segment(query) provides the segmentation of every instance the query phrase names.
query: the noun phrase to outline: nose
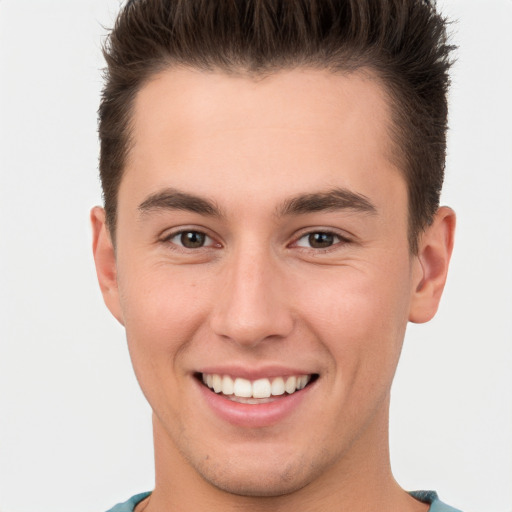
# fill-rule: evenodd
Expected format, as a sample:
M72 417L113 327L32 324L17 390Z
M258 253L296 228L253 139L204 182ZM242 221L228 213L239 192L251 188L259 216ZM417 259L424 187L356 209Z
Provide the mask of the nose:
M289 335L293 329L294 323L292 312L290 306L290 297L286 290L285 280L279 268L279 263L273 260L272 255L264 252L246 251L239 250L229 258L219 276L220 286L211 317L211 328L218 336L244 347L254 347L266 340L277 339L282 339Z

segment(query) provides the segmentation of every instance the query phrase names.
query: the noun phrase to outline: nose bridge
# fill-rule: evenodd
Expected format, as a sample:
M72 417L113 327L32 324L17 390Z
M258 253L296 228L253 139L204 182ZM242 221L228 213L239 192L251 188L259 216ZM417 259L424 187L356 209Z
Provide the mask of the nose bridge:
M253 244L241 245L234 250L227 260L221 276L222 282L220 293L215 305L212 317L212 327L217 334L241 345L252 346L268 338L281 338L287 335L293 327L293 321L288 305L282 272L276 258L268 248L262 247L261 244Z

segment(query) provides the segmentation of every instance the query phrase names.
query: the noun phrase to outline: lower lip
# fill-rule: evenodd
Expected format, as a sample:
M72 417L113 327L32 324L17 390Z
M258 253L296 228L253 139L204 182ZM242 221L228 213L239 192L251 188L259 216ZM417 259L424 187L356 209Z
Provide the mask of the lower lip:
M221 394L214 393L209 388L198 381L196 381L202 395L215 414L223 420L235 426L251 428L260 428L274 425L284 420L295 411L306 397L310 393L316 382L310 384L303 389L290 395L286 395L276 396L274 401L260 404L246 404L233 401Z

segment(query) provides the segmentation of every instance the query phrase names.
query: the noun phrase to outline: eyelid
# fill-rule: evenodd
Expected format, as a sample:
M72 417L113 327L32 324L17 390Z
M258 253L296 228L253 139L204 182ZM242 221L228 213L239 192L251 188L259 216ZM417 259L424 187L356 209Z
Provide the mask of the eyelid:
M297 247L301 249L306 250L317 252L327 252L338 248L343 245L351 243L354 241L349 235L344 232L343 233L335 229L331 228L306 228L296 235L290 245L292 247ZM318 248L301 246L297 245L300 240L310 235L319 233L332 235L340 240L329 247L323 248Z
M332 228L312 227L302 229L299 233L294 236L292 241L287 247L297 247L301 249L318 253L321 252L326 252L337 249L340 246L354 242L353 237L344 231L342 232ZM168 244L172 244L176 250L193 251L197 251L200 249L223 248L223 244L217 240L218 237L211 235L208 229L202 227L192 226L181 226L176 228L164 231L158 238L158 242ZM300 246L296 244L305 237L316 233L322 233L332 235L340 240L325 248L319 248ZM172 239L186 232L195 232L203 234L207 238L211 242L195 249L189 248L177 243L171 242Z
M216 238L209 234L207 229L198 227L190 226L181 227L169 230L165 230L162 235L159 236L158 241L162 243L171 244L175 246L178 250L191 251L197 251L201 249L219 248L223 245L215 239ZM206 244L200 247L194 249L186 247L178 243L172 242L172 240L182 234L188 232L193 232L202 234L213 243Z

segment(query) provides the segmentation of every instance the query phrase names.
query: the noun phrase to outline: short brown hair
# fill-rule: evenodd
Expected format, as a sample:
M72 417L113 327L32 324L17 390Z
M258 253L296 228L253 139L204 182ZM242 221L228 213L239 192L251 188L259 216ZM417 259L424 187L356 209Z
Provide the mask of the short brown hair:
M446 144L448 75L452 47L447 40L446 21L428 0L130 0L121 11L104 47L106 63L105 84L99 109L100 171L108 228L115 239L117 196L131 142L130 129L134 100L138 91L155 73L180 65L208 71L217 70L260 75L300 67L349 72L364 68L369 69L382 83L390 99L393 115L391 134L396 149L395 156L408 186L409 208L409 238L412 252L416 251L418 234L431 222L437 209L444 176Z

